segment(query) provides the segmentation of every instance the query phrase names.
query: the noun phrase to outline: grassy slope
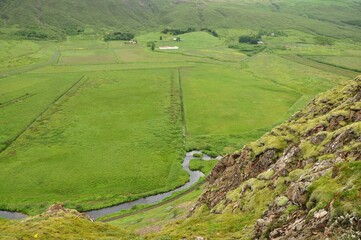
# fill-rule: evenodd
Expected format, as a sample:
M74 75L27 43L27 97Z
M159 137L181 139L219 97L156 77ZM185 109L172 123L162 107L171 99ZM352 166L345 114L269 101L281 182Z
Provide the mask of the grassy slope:
M184 28L191 27L209 27L218 29L229 28L246 28L250 29L278 27L282 29L291 28L311 33L341 38L348 37L359 39L361 34L355 32L356 26L350 25L344 22L357 19L360 7L356 2L348 0L342 2L333 0L321 1L312 1L312 8L307 0L301 1L287 1L283 0L274 2L264 0L252 1L245 0L239 1L232 0L222 1L175 1L171 0L133 1L128 0L122 1L109 0L100 2L95 0L91 1L80 0L75 3L69 0L55 1L43 1L33 0L25 2L7 0L1 2L0 7L2 14L0 23L4 27L14 26L23 27L32 26L39 27L45 26L45 29L58 35L62 35L64 31L70 27L80 27L87 30L89 28L99 31L106 31L112 29L117 29L128 31L139 31L153 29L159 30L160 26ZM323 9L328 9L325 15ZM88 33L93 33L89 29Z
M122 228L126 227L130 231L138 233L143 235L160 231L164 226L172 222L180 222L186 218L186 216L196 201L196 200L201 193L204 188L201 188L180 198L173 202L167 204L163 206L139 214L114 221L110 222L111 225Z
M21 221L14 221L0 220L0 238L3 239L57 239L61 240L72 239L79 239L80 237L83 239L105 239L109 240L114 239L121 240L138 239L136 235L130 233L104 223L94 223L83 217L78 215L74 211L68 210L67 212L47 213Z

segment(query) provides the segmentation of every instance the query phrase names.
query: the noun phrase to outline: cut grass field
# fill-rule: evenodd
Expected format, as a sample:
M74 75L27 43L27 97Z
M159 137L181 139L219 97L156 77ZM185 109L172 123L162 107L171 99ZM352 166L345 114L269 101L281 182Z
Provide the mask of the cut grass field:
M62 43L41 43L59 49L60 60L31 70L25 73L19 72L10 77L0 78L0 142L2 151L0 155L0 208L32 214L38 213L54 202L64 202L66 206L80 210L95 209L170 190L185 183L188 177L181 164L186 149L204 149L206 153L225 154L240 148L247 142L256 139L277 123L281 122L306 104L313 96L349 78L341 72L328 68L318 69L316 65L311 66L286 58L295 56L283 50L271 39L265 51L249 57L237 50L227 48L228 40L216 38L205 32L185 33L179 51L170 52L152 51L146 47L147 40L153 40L159 33L146 34L138 37L140 44L132 45L121 42L109 42L71 39ZM208 173L214 163L201 164L192 161L192 167ZM294 36L286 37L285 42L301 38L298 31ZM171 36L166 36L164 42L158 41L157 46L170 43ZM0 67L6 68L7 63L3 60ZM31 55L31 47L23 53ZM347 47L347 51L352 51L358 48ZM313 39L305 34L309 42ZM183 136L183 127L185 127L185 140ZM43 54L43 59L47 58L48 54ZM31 46L36 43L27 42Z

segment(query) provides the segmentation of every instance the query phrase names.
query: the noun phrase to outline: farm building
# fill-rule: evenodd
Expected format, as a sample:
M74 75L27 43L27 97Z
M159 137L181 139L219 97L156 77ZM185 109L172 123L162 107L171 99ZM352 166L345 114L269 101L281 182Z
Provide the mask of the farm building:
M177 50L180 48L177 46L160 46L159 49L162 50Z

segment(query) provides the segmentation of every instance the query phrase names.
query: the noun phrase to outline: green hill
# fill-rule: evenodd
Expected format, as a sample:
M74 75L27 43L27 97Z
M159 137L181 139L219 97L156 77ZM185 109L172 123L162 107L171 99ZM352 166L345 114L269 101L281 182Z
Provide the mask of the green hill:
M291 28L311 33L341 38L345 37L359 39L361 38L358 19L361 6L357 2L349 0L343 1L312 1L312 5L307 1L288 1L282 0L274 1L256 0L258 1L212 0L183 1L175 0L140 0L136 1L126 0L119 1L111 0L98 1L94 0L64 0L60 1L52 0L47 1L41 0L31 0L27 1L15 0L2 0L0 4L1 19L0 26L4 29L3 34L8 35L9 31L13 33L20 29L39 31L39 35L45 38L64 39L66 34L71 35L80 32L91 34L115 30L127 31L160 30L165 27L182 28L193 27L197 28L208 27L217 29L242 28L254 29L265 28L275 28L280 29Z

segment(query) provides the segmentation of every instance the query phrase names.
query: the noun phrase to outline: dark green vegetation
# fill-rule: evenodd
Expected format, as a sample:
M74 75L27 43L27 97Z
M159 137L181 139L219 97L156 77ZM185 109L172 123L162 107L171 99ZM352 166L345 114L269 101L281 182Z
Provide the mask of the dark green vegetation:
M185 30L175 29L167 28L161 31L163 32L160 33L166 34L177 35L193 32L197 31L196 30L195 28L188 28Z
M132 40L134 38L134 34L130 33L114 32L115 33L107 34L105 35L104 38L105 41L111 41L118 40L116 41L123 40Z
M283 1L248 0L206 1L177 1L155 0L148 1L42 0L5 0L0 2L0 209L20 211L32 215L39 213L55 202L63 202L68 207L84 210L103 207L173 189L187 182L187 174L180 166L186 150L200 149L211 155L232 153L258 138L305 106L316 95L358 75L361 70L361 34L358 23L361 5L355 1ZM227 196L227 201L198 208L194 217L180 224L180 228L171 226L162 233L176 238L194 234L212 237L250 237L253 233L254 223L278 196L277 205L289 204L285 197L286 182L299 176L305 168L276 180L271 188L267 187L274 173L270 171L244 181L242 186L248 188L243 199L239 198L239 187ZM310 185L304 208L311 212L322 210L334 198L335 209L331 215L336 217L356 207L358 194L357 163L342 163ZM297 134L276 128L259 141L247 145L252 151L253 158L271 149L276 149L278 155L291 142L296 142L309 125L313 125L311 116L300 119L294 130ZM325 146L315 146L306 139L299 144L305 158L318 158L318 154ZM209 173L215 163L193 160L190 168ZM176 218L187 210L183 209L159 214L165 219ZM233 212L226 206L229 202L240 204L244 207ZM134 216L134 230L151 220L141 221ZM355 177L351 187L341 194L340 186L351 184L348 179ZM180 50L162 51L159 46L178 46ZM288 215L297 210L297 206L287 205ZM139 44L126 44L121 40L129 40L134 37ZM344 109L338 109L334 114L345 115ZM328 142L336 132L326 133ZM248 44L252 40L261 41L265 44ZM244 41L239 41L241 36L251 36ZM276 227L278 223L268 229L270 233ZM349 150L360 147L350 144ZM324 153L319 159L331 157ZM209 209L217 213L222 215L209 214ZM126 218L121 224L129 226ZM196 198L194 193L187 200ZM344 128L348 122L340 122Z

